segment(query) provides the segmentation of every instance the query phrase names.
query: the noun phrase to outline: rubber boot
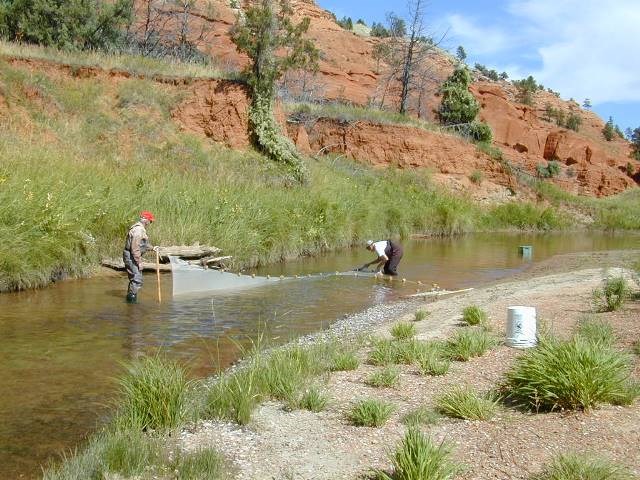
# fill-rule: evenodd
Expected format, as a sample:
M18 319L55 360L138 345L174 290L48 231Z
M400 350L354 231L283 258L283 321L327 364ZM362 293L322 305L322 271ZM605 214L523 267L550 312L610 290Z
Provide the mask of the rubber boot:
M132 293L128 293L126 298L126 302L130 304L136 304L137 302L137 295Z

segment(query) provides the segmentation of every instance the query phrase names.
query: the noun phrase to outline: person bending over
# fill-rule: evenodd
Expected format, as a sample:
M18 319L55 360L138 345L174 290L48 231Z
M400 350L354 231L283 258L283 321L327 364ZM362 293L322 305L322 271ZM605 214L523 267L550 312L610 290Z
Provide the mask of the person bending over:
M401 245L390 240L386 240L374 242L372 240L368 240L366 244L366 248L371 251L376 253L377 258L371 262L364 264L359 270L363 270L372 265L377 263L376 272L381 272L385 274L394 276L398 274L397 269L399 263L403 255L403 249Z

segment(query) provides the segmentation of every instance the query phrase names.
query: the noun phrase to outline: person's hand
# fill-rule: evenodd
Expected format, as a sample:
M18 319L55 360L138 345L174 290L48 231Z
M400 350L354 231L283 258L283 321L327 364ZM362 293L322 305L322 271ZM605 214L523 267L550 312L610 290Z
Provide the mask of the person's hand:
M154 251L157 253L161 252L160 251L160 247L158 246L154 246L153 248L153 252Z

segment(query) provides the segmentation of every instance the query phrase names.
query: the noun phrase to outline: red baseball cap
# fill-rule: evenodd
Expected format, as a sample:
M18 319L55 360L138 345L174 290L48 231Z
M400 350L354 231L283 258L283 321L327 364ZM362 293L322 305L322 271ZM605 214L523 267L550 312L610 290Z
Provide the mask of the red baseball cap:
M145 219L149 221L149 222L153 222L155 219L154 215L149 211L143 211L140 213L140 217Z

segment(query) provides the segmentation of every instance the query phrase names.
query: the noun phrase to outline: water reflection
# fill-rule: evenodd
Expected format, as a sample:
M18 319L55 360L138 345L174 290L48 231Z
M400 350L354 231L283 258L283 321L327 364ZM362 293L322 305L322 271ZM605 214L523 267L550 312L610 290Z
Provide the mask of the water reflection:
M194 376L202 376L229 365L260 333L279 342L327 327L335 319L377 303L386 302L436 283L443 288L454 289L480 285L507 277L526 268L531 263L519 254L518 245L533 246L533 261L543 260L554 253L639 247L638 237L613 237L602 235L491 235L406 242L400 273L410 282L386 282L367 277L334 276L303 278L248 290L171 299L171 276L164 275L162 281L164 304L155 302L155 278L148 276L138 306L124 303L125 276L66 282L39 291L0 295L0 357L2 389L0 403L0 478L27 478L38 476L39 465L60 451L77 445L87 433L106 420L115 379L121 372L121 362L158 349L188 365ZM258 270L258 275L289 276L349 270L372 259L370 253L361 248Z

